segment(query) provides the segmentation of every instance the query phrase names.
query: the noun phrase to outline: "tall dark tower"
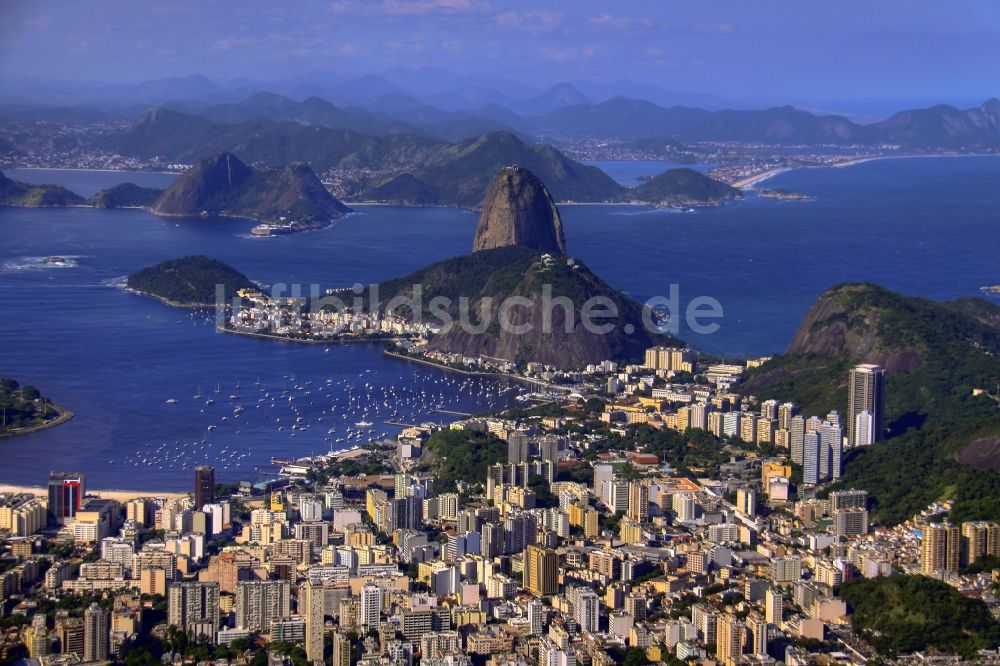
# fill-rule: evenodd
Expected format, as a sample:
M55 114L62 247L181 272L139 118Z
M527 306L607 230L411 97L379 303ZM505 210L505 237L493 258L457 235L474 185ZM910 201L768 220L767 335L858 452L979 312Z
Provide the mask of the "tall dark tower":
M848 446L853 447L882 441L884 433L885 389L885 371L881 366L870 364L861 364L852 369L850 373L849 403L847 424ZM870 437L860 436L857 425L859 418L864 412L868 413L860 420L868 424Z
M215 471L213 467L206 465L195 466L195 477L194 502L195 510L200 510L204 505L212 503L215 499L214 494L215 479L214 474Z
M81 509L86 490L85 476L81 473L50 472L48 487L48 522L52 525L62 525L74 518L77 512Z

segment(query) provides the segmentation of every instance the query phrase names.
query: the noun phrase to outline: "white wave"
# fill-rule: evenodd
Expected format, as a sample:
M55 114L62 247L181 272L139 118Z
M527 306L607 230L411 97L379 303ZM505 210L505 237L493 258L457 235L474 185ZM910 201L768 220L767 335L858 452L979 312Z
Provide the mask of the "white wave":
M10 260L0 265L0 272L33 272L53 270L77 268L84 255L55 255L50 256L27 256Z

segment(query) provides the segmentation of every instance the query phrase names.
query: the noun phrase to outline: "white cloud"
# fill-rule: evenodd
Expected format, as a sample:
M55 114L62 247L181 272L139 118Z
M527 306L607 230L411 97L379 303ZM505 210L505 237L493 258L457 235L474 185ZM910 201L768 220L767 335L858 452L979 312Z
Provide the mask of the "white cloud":
M241 37L230 37L217 40L210 49L211 52L225 52L241 46L255 42L255 40L251 38Z
M504 28L519 29L532 33L538 33L550 31L560 27L566 22L566 15L558 12L542 10L522 14L515 11L508 11L501 13L496 16L497 25Z
M702 33L715 34L727 34L735 32L735 26L730 23L715 23L713 24L699 24L695 26L695 30Z
M539 49L539 55L545 59L558 62L572 62L589 59L596 55L599 51L598 46L589 46L581 49L573 48L565 48L543 47Z
M352 14L356 15L396 17L403 16L423 16L435 14L453 15L479 13L487 11L491 8L484 0L336 0L327 5L329 11L339 14Z

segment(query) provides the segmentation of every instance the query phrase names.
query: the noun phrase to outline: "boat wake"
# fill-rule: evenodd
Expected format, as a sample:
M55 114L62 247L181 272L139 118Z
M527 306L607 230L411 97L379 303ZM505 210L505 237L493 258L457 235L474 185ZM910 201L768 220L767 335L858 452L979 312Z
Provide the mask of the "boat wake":
M79 266L79 260L85 257L81 255L61 255L59 256L29 256L13 259L0 265L0 272L16 273L21 272L33 272L75 268Z
M694 208L687 207L683 208L673 207L649 207L638 210L622 211L616 211L610 214L616 216L635 217L642 216L666 214L686 214L695 212Z

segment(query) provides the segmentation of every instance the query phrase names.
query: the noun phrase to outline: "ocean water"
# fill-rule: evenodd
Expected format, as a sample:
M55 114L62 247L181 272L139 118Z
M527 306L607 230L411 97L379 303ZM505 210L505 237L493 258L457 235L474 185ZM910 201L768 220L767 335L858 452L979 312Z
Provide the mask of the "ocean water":
M163 220L139 210L0 209L0 372L31 384L78 414L68 425L1 442L0 483L44 484L49 469L84 470L93 487L187 489L194 464L216 464L220 480L255 478L274 472L268 461L346 447L399 429L383 422L454 419L435 410L474 412L509 404L523 388L510 382L475 379L384 357L376 345L315 346L250 339L215 332L206 314L175 309L112 286L132 271L162 260L204 253L231 264L257 281L346 286L404 275L434 261L469 251L476 218L469 211L365 206L327 229L261 240L249 236L250 223L231 220ZM771 354L783 350L812 301L833 284L856 280L876 282L909 294L941 299L977 295L981 286L1000 283L996 259L1000 237L1000 158L930 158L875 161L847 168L789 171L767 182L811 195L807 202L778 202L752 195L737 203L685 213L630 206L563 206L568 249L611 284L640 300L669 294L676 283L681 310L697 296L716 298L725 313L716 334L696 336L682 326L681 335L705 352L734 356ZM55 182L84 193L84 182L97 189L131 178L129 174L32 171L36 182ZM55 267L41 260L49 254L71 259L69 267Z
M617 161L595 160L587 160L586 164L596 166L604 171L616 181L622 185L635 186L641 183L646 179L660 174L669 169L684 168L690 168L705 173L715 165L709 164L687 164L665 160L623 160Z
M178 174L159 172L116 171L60 169L17 168L4 171L5 175L10 179L33 184L46 184L59 185L68 188L84 197L89 197L102 190L124 182L131 182L142 187L159 188L163 189L169 186Z

